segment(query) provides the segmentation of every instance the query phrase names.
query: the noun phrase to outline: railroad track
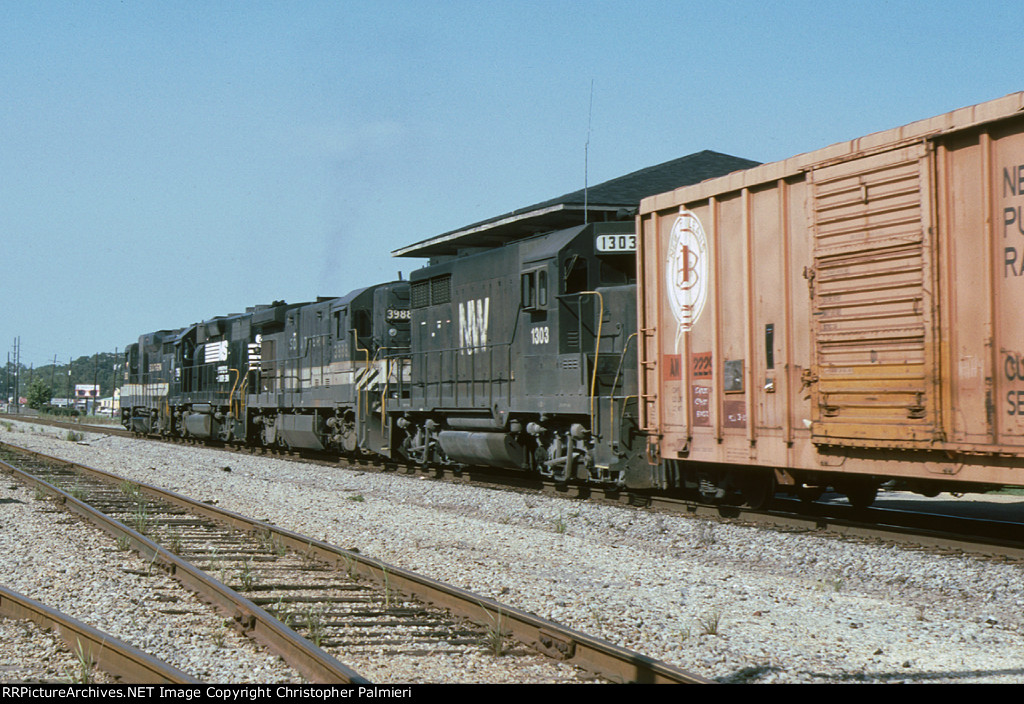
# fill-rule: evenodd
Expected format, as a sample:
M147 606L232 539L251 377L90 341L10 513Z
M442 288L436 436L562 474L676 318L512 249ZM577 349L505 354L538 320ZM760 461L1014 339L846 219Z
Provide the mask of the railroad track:
M931 514L919 511L904 511L876 508L856 510L848 506L777 499L769 509L757 510L737 506L705 504L694 500L635 492L602 489L589 486L566 486L512 472L466 469L424 469L409 467L407 473L495 486L509 486L575 498L585 498L649 508L717 520L723 519L776 527L785 530L814 531L859 539L880 540L941 551L952 551L1005 560L1024 560L1024 533L1020 524ZM92 426L52 419L30 421L62 428L130 437L139 435L118 426ZM323 460L310 453L275 453L271 456L337 464L337 460ZM170 439L171 442L195 442L185 439ZM25 417L5 416L12 419L25 421ZM374 464L368 460L365 469ZM220 449L233 450L230 445Z
M701 677L478 596L339 548L150 486L128 482L111 474L3 445L4 464L27 481L40 481L72 510L98 521L104 529L130 544L155 567L164 570L230 615L236 627L264 643L312 681L367 682L361 674L339 663L371 654L394 661L419 657L450 658L469 650L478 654L483 643L496 655L506 651L526 658L526 648L612 682L704 682ZM102 515L94 516L87 503L102 508Z
M55 632L67 649L77 661L77 672L73 673L79 683L91 682L94 669L106 673L116 681L144 684L156 683L171 684L191 684L200 683L197 679L119 639L81 622L59 611L0 585L0 617L15 620L28 620L46 630Z

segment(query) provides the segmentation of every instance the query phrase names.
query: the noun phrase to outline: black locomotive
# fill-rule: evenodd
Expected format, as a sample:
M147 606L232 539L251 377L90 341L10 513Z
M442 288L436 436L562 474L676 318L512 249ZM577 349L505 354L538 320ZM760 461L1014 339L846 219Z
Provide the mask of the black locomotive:
M256 447L308 449L348 455L367 453L419 465L479 465L526 470L561 481L580 480L618 486L649 487L650 470L637 424L636 272L632 223L597 223L544 234L423 268L406 280L376 285L344 296L291 305L280 302L183 328L146 334L126 349L126 375L121 398L122 424L138 433L216 440Z

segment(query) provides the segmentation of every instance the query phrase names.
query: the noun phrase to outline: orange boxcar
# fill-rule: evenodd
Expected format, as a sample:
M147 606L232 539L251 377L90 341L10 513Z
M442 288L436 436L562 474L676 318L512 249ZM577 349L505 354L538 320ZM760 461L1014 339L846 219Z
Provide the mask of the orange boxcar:
M994 486L1024 484L1024 92L645 199L638 212L639 324L641 331L641 411L652 460L662 461L657 486L689 485L718 496L738 491L755 504L777 489L814 494L830 485L860 504L871 502L880 483L894 478L921 492L982 490Z

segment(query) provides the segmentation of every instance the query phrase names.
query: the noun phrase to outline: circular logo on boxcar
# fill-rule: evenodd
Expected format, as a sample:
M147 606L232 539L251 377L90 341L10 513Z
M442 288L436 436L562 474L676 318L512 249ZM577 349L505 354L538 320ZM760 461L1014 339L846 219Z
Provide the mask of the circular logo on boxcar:
M700 221L695 214L684 209L674 222L671 233L666 265L666 288L671 309L679 324L681 331L689 331L699 318L707 298L709 279L709 262L707 240Z

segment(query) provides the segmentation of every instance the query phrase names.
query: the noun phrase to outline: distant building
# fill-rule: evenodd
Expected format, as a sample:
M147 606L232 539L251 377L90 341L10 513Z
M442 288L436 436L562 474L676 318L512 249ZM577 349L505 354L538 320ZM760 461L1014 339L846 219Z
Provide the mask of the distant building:
M100 393L100 387L97 385L83 384L75 384L74 405L75 409L89 411L93 409L99 399Z
M114 397L106 397L98 399L98 406L95 412L99 415L108 415L113 417L119 414L120 406L120 390L116 388Z

